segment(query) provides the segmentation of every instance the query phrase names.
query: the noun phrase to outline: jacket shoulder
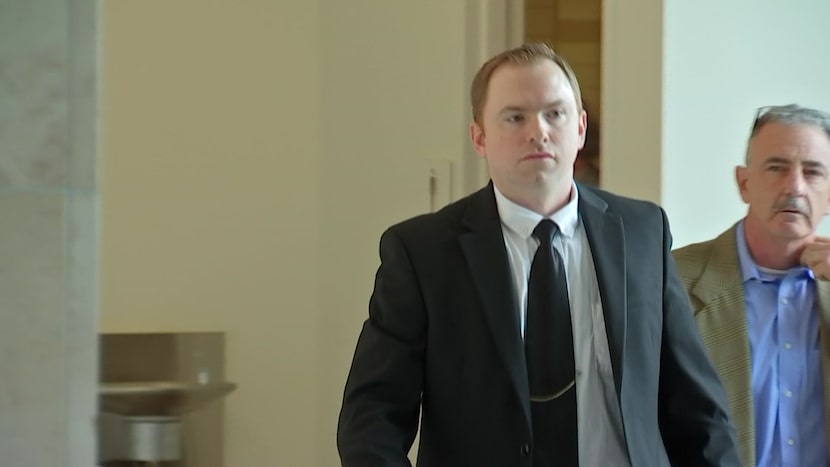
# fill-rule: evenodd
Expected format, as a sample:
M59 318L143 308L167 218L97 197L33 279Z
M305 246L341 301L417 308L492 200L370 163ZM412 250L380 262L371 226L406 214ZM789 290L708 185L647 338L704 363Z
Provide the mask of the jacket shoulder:
M392 225L385 231L384 236L392 233L406 240L423 241L453 238L461 231L464 217L470 205L488 195L484 189L479 191L464 197L449 204L434 212L417 215L401 221ZM493 202L493 212L495 212L495 202Z
M689 282L693 281L701 275L711 254L714 243L714 239L706 241L690 244L680 248L675 249L671 252L675 261L678 274L685 287Z
M581 185L580 183L579 188L581 196L585 196L598 198L607 205L609 209L619 215L624 219L634 217L641 221L645 219L659 219L662 223L663 212L662 207L651 201L638 199L624 196L609 192L596 187Z

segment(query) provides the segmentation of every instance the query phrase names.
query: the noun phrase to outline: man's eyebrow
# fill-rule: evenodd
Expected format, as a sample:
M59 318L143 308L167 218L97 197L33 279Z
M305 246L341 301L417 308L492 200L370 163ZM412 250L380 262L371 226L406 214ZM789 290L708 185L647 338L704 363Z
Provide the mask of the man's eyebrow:
M788 158L777 156L772 156L764 161L764 165L775 164L792 165L793 161ZM820 161L810 160L802 161L801 162L802 165L812 168L819 168L826 169L826 165Z
M526 111L524 107L512 105L509 105L504 107L498 112L499 114L517 112L521 112Z
M764 165L775 164L782 164L789 165L793 162L790 159L778 156L773 156L764 160Z
M547 104L543 107L545 108L560 107L565 103L565 99L558 99Z
M826 165L823 163L819 161L811 160L807 160L802 162L802 165L806 166L810 168L820 168L826 170Z
M523 112L527 110L526 108L521 106L515 105L507 105L498 112L499 114L515 112ZM565 101L564 99L559 99L545 104L542 108L547 109L562 106Z

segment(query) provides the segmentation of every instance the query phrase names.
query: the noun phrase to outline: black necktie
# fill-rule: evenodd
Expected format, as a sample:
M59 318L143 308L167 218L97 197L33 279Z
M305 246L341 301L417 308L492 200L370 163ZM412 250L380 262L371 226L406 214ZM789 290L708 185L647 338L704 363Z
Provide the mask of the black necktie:
M533 234L540 242L532 263L529 277L525 337L526 355L531 399L533 438L533 467L578 467L577 425L574 350L567 282L562 258L554 248L552 240L558 229L552 221L544 219L535 228Z

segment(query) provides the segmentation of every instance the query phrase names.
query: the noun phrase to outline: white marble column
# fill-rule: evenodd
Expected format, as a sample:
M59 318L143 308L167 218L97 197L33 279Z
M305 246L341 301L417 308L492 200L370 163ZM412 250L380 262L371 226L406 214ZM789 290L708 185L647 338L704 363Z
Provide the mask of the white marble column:
M0 4L0 376L0 464L18 467L89 467L95 464L95 424L97 380L97 280L98 216L97 162L98 4L95 0L3 0Z

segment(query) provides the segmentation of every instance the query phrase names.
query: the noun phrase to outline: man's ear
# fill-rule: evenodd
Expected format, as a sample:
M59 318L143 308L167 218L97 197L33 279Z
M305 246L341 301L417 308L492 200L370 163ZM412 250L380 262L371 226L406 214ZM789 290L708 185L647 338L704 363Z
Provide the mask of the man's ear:
M735 171L735 177L737 186L739 190L740 196L744 203L749 204L747 182L748 184L748 168L744 166L736 166Z
M478 123L474 121L470 125L470 133L471 141L475 150L481 158L486 158L485 142L485 138L483 126Z
M584 110L582 110L579 119L578 129L579 135L579 144L578 146L579 150L583 149L585 144L588 126L587 117L587 112Z

